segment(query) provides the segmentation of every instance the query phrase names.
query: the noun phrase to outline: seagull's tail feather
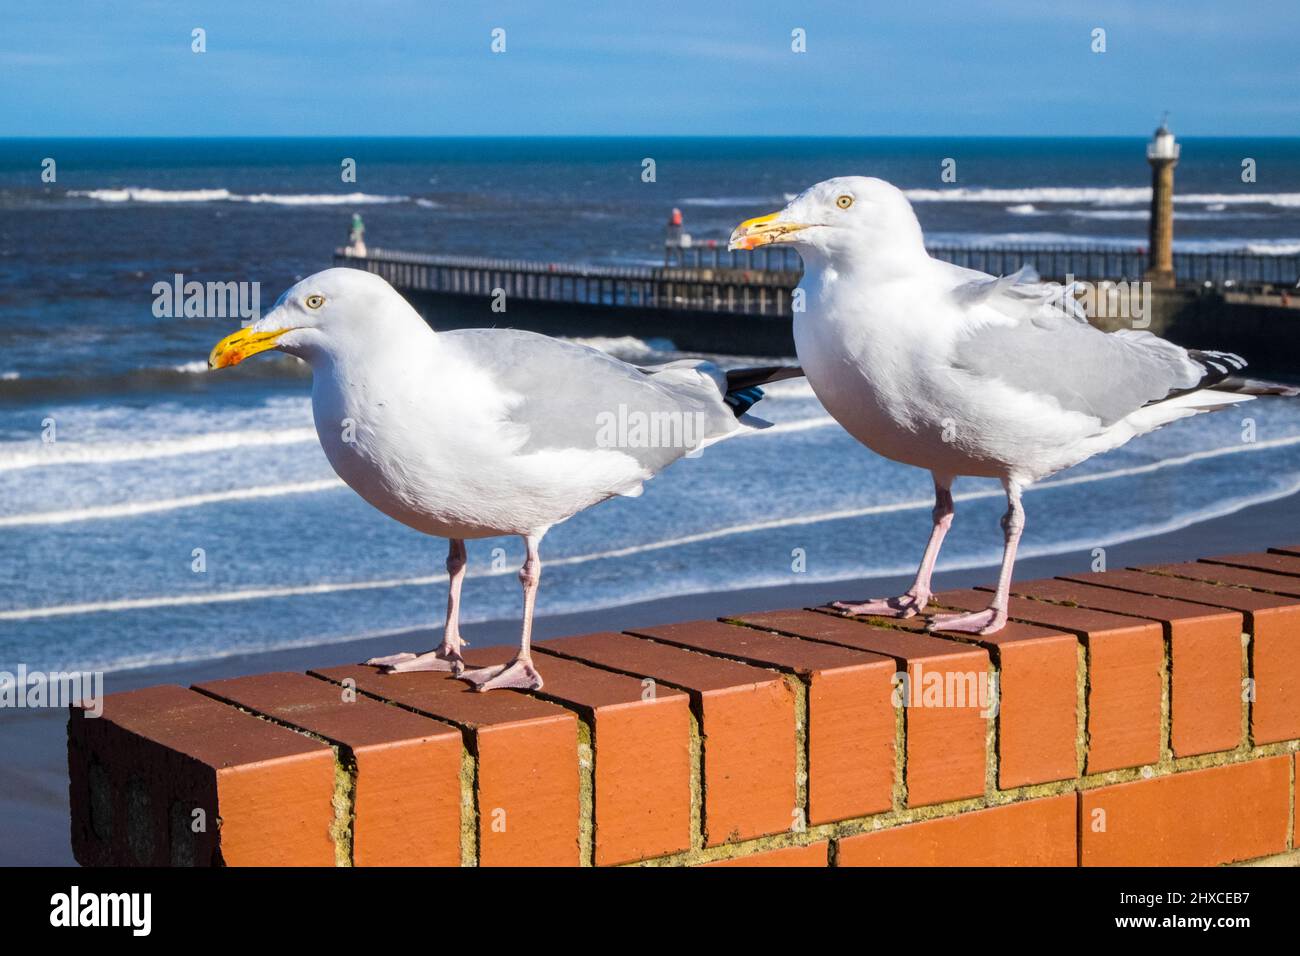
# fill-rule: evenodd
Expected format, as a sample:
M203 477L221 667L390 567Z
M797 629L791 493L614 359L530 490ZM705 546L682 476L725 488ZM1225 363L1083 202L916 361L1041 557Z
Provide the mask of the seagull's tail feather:
M734 369L726 372L726 386L724 394L724 401L730 408L737 419L749 418L745 413L765 395L760 385L802 376L804 372L799 366L769 366ZM751 419L750 423L762 422L758 427L767 427L771 424L758 419Z
M803 376L804 372L800 366L768 366L764 367L752 367L732 369L725 372L727 392Z
M1234 376L1230 376L1221 380L1212 387L1214 391L1222 391L1253 396L1275 395L1286 397L1300 397L1300 387L1264 380Z
M1289 397L1300 396L1300 387L1237 375L1247 367L1247 361L1236 354L1221 351L1188 349L1187 355L1206 371L1196 388L1251 396L1274 395Z

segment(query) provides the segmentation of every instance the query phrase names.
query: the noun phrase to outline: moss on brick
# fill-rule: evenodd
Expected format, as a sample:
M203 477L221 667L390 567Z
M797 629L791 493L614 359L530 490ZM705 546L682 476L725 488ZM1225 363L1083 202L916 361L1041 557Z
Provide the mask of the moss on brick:
M335 865L341 867L353 866L355 809L356 769L355 755L346 748L334 746L335 765L334 772L334 789L331 801L334 811L334 819L330 828L335 850Z
M809 695L807 685L797 675L786 673L782 677L793 694L796 744L795 749L795 781L796 805L792 810L792 825L799 822L806 828L810 818L809 795L809 718ZM801 822L794 819L794 811L798 811L802 818Z
M582 866L594 866L595 816L594 764L595 758L594 725L580 715L577 720L577 745L579 784L579 853Z
M461 866L472 867L478 865L477 763L476 757L467 746L462 746L461 765L459 777L461 793L460 819L461 849Z

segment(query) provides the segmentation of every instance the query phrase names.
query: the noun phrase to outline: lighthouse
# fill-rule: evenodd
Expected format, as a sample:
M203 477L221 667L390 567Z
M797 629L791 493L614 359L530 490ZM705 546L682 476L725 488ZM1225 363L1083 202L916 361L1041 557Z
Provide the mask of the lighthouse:
M1173 286L1175 282L1172 255L1174 168L1178 162L1180 147L1163 119L1147 148L1147 158L1152 168L1152 193L1149 229L1149 263L1145 278L1157 286Z

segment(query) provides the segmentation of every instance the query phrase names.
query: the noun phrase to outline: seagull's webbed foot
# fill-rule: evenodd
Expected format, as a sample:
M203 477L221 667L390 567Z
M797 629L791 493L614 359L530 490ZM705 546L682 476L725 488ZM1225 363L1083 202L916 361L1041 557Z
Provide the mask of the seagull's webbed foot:
M458 677L473 684L478 692L507 688L530 690L540 690L543 686L542 678L530 658L517 658L508 664L496 665L460 673Z
M366 665L383 667L385 673L395 673L425 671L446 671L458 676L464 671L465 667L460 651L461 641L445 642L435 650L419 654L404 652L387 656L368 659Z
M929 594L910 591L900 596L883 599L874 599L859 603L838 601L828 605L833 609L845 614L851 615L911 618L923 610L929 599Z
M1005 626L1008 616L1004 609L990 607L980 611L965 613L937 615L930 619L927 625L927 631L953 631L983 635L995 633Z

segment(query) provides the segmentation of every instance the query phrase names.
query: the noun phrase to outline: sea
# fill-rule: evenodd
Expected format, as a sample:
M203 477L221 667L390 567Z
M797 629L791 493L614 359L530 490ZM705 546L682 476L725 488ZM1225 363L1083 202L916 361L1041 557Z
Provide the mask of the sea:
M1150 176L1142 139L573 139L0 139L0 670L127 669L265 650L310 646L440 624L445 603L444 546L377 513L335 479L314 437L307 370L293 359L264 355L222 374L206 372L207 351L238 319L156 316L156 284L175 280L256 283L263 310L296 279L326 267L359 212L372 247L621 266L661 263L665 221L675 206L695 240L723 239L740 219L775 210L804 187L835 174L880 175L908 191L930 241L951 244L1144 245ZM802 380L776 384L755 411L776 425L678 463L648 484L643 498L610 500L553 529L544 542L540 614L614 606L657 597L807 581L845 580L847 597L862 597L850 580L911 571L928 533L931 487L927 473L876 457L837 428ZM1262 401L1172 425L1030 489L1024 555L1077 553L1081 562L1110 544L1181 527L1300 491L1300 402ZM1300 253L1300 139L1186 139L1177 171L1176 249ZM471 541L463 618L472 641L475 623L519 614L519 540ZM995 482L959 480L956 518L939 569L989 565L1000 557L1002 494ZM633 362L668 361L683 355L664 337L583 339ZM718 362L749 362L743 337Z

